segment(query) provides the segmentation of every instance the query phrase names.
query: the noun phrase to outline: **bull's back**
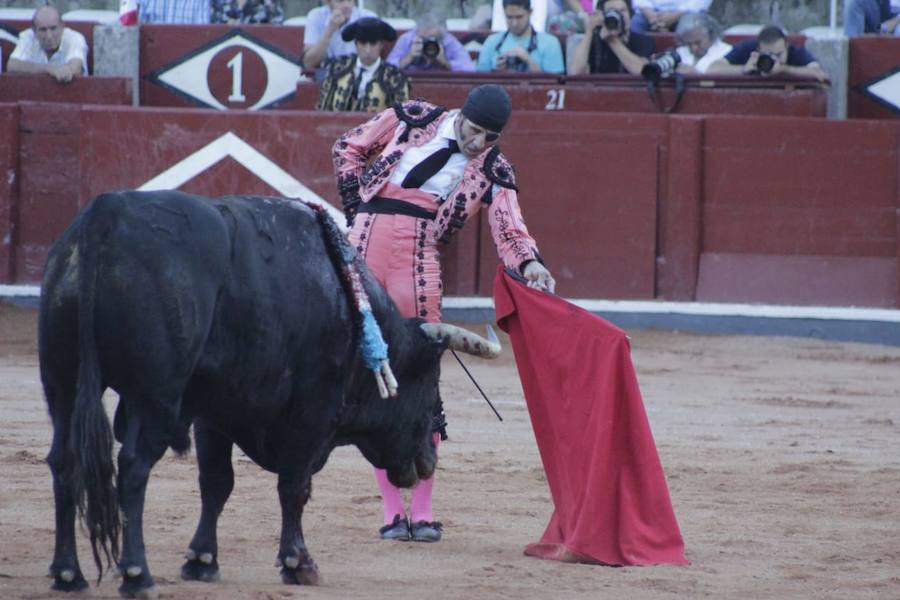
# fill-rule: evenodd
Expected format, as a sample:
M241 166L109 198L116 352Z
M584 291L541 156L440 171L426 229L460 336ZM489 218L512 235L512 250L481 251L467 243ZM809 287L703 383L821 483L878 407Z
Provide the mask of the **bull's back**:
M175 362L189 366L201 348L213 314L216 297L224 282L230 246L228 231L218 211L203 198L171 191L163 192L123 192L100 195L89 204L50 251L42 293L41 328L42 363L52 364L51 349L55 343L70 349L65 360L70 360L76 346L70 337L77 332L77 320L67 322L66 316L80 315L79 306L88 300L85 290L90 290L97 350L105 380L114 388L137 388L171 374Z

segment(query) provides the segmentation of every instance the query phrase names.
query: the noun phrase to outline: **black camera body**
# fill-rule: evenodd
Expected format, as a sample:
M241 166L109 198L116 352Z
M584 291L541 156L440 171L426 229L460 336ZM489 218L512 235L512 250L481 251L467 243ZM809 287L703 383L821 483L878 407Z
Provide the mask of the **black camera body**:
M441 45L438 37L428 37L423 39L422 44L422 54L429 59L434 59L441 53Z
M778 60L776 56L770 53L760 53L757 59L756 68L759 74L770 74Z
M653 82L657 82L662 78L671 76L681 62L681 58L675 48L671 48L663 52L653 55L648 62L641 70L641 74L644 78Z
M520 57L516 56L506 56L506 68L513 71L524 72L528 70L528 63Z
M603 23L606 28L611 31L618 31L620 32L624 30L624 16L621 11L614 9L609 9L604 12L604 18Z

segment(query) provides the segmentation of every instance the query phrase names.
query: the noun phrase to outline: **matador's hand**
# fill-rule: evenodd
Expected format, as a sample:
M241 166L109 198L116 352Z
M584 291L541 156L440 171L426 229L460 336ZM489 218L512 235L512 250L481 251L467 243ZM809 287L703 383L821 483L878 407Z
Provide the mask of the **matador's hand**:
M555 289L555 281L550 273L541 263L536 260L531 260L524 268L523 275L526 280L529 287L554 293Z

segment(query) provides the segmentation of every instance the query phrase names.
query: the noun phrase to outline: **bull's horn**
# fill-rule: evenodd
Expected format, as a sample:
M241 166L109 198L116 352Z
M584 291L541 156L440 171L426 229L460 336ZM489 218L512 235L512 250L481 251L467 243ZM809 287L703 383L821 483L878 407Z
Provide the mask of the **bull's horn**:
M487 328L487 339L465 329L453 325L442 323L424 323L420 327L431 340L448 340L451 349L485 358L496 358L501 353L501 347L498 338L489 324Z

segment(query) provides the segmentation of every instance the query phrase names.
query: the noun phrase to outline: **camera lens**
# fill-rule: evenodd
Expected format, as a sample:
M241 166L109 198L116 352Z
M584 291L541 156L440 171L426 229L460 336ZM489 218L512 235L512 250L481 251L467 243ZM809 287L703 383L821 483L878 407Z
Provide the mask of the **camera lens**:
M423 55L430 59L436 58L440 52L440 44L436 39L432 38L428 38L423 41L422 51Z
M766 74L770 73L773 69L776 61L774 57L767 53L764 53L759 55L756 63L758 71L762 74Z
M622 29L623 21L623 17L620 11L614 9L610 9L604 12L604 25L607 29L617 31Z

